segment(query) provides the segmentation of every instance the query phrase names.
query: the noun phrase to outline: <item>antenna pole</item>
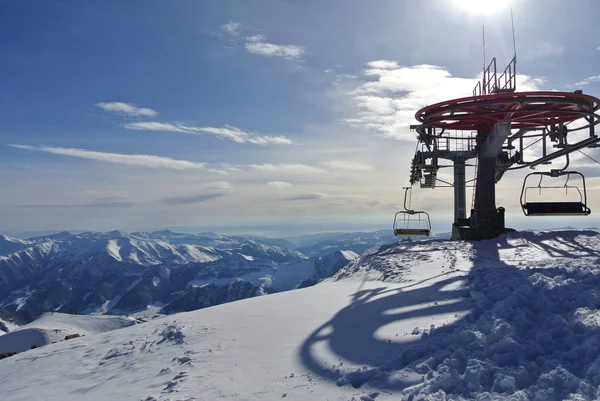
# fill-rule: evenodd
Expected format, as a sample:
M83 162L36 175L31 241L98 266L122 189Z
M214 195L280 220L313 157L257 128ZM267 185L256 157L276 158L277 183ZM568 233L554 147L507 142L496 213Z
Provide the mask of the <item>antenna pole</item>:
M514 25L514 21L513 12L512 8L510 9L511 17L512 32L513 40L514 59L515 61L515 70L514 72L516 76L516 62L517 60L516 45L515 30Z
M486 64L486 58L485 39L485 26L482 26L482 34L483 52L483 69L485 72Z
M482 91L484 95L486 92L486 66L487 64L486 59L485 38L485 27L483 24L482 28L482 32L483 50L483 74Z

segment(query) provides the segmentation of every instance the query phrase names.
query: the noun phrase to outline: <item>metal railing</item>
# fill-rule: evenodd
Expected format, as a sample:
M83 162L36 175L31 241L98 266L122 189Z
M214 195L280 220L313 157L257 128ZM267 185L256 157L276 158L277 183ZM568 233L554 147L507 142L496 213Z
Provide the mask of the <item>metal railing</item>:
M493 58L483 72L483 77L482 81L478 82L473 90L473 96L478 96L503 92L514 92L516 89L516 56L513 58L500 76L497 75L497 66L496 57Z

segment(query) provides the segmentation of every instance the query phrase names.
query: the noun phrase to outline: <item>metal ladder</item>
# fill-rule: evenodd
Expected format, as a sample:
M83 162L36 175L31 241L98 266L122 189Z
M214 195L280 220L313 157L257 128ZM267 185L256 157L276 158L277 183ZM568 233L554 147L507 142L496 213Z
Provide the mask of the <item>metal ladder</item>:
M475 164L473 184L472 201L471 210L473 210L475 206L477 182L478 166L478 157L476 157L475 160Z

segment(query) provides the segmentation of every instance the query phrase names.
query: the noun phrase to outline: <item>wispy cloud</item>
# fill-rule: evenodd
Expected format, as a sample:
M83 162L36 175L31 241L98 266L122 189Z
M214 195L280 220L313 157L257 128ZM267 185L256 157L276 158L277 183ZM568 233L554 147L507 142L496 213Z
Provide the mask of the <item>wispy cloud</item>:
M163 168L179 170L192 169L206 169L206 163L202 163L151 155L124 154L114 153L110 153L71 148L63 148L40 146L39 147L13 144L9 144L8 146L19 149L29 150L79 158L126 165L156 168Z
M272 182L268 182L268 185L277 189L280 190L291 187L292 185L291 183L284 181L270 181Z
M228 23L221 26L221 31L226 34L232 36L237 36L240 34L241 28L241 23L233 21L229 21Z
M234 186L230 183L226 181L217 181L215 182L211 182L203 185L202 187L203 189L214 190L232 190Z
M248 165L248 167L253 169L257 171L268 172L274 172L296 174L320 174L326 171L322 169L317 167L301 164L262 164L260 165Z
M250 53L270 57L279 57L290 60L301 60L306 51L305 47L296 45L275 44L267 41L267 37L264 35L257 34L241 38L244 48ZM221 35L225 34L232 40L238 40L242 30L242 24L231 20L228 24L222 25L219 34Z
M335 160L330 161L322 162L323 165L331 169L335 170L358 171L369 171L373 169L370 165L364 163L353 161Z
M104 197L86 203L74 204L55 204L49 203L27 204L16 206L22 208L73 208L77 207L86 208L122 208L131 207L135 204L130 201L125 201L118 197Z
M343 120L349 125L367 130L372 130L383 136L395 139L415 139L409 131L409 126L415 123L414 113L422 107L449 99L469 95L478 80L457 77L453 77L446 68L432 65L400 66L395 62L387 60L376 60L367 64L368 68L362 71L363 77L368 81L362 83L350 94L358 107L358 112L356 117ZM517 75L517 84L520 91L536 90L544 82L540 79L527 76Z
M231 140L238 143L250 143L260 145L274 144L281 145L291 145L295 143L292 140L284 136L277 136L259 135L252 132L244 131L238 128L232 126L226 125L222 127L198 127L186 124L180 123L144 122L133 122L122 125L126 128L131 130L152 131L175 132L196 135L211 134L221 138Z
M576 86L585 86L591 83L598 82L600 82L600 75L595 75L597 76L591 76L584 79L574 84Z
M127 199L131 197L127 191L119 190L92 189L84 189L82 192L87 195L93 195L101 197L99 198L113 197L117 197L123 199Z
M96 103L95 105L100 108L106 111L114 112L125 115L130 116L138 116L153 117L158 115L159 113L152 109L148 108L139 108L134 105L129 103L117 102L108 102L104 103Z
M327 198L328 198L328 195L323 193L313 193L311 194L301 194L282 198L283 201L300 201L319 200Z
M221 197L225 196L225 194L221 192L216 192L214 193L210 193L191 195L171 197L167 197L160 200L160 203L168 205L182 205L191 204L202 203Z
M267 42L265 35L255 35L246 38L245 48L249 53L272 57L281 57L287 59L291 59L298 60L302 58L305 53L305 49L303 46L291 45L281 45Z

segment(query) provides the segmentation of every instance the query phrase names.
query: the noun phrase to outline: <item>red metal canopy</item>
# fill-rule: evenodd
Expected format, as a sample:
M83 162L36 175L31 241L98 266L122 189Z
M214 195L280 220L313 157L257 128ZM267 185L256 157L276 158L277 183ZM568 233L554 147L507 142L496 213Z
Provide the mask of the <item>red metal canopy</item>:
M568 123L583 117L595 119L600 119L595 113L600 107L600 100L595 97L579 93L541 91L537 92L516 92L489 94L456 99L443 102L424 107L415 114L415 118L422 123L432 127L456 130L488 130L497 122L503 120L511 120L513 129L532 128L540 128L553 124Z

